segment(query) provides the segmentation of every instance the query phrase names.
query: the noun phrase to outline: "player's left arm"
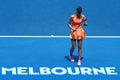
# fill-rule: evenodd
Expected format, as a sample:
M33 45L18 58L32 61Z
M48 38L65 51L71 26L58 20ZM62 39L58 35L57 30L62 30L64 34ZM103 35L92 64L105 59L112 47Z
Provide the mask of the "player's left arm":
M83 20L83 25L86 26L88 25L87 18L83 15L82 14Z

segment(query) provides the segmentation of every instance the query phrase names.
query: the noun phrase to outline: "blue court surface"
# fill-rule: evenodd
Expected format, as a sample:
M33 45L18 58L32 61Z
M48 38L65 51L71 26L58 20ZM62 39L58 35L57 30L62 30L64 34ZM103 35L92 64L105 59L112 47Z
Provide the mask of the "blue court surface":
M120 0L0 0L0 80L120 80L120 55L119 53L120 47ZM86 33L87 37L83 41L82 50L83 48L82 64L79 68L77 65L77 46L74 52L75 63L69 62L69 51L71 46L71 42L68 36L69 36L70 30L67 25L68 20L73 13L74 15L76 11L75 8L80 5L83 9L83 14L87 17L88 25L87 27L82 26Z
M119 63L120 61L119 57L120 57L119 51L120 47L120 39L118 38L87 38L83 40L83 55L82 64L79 68L77 65L77 62L73 63L69 61L68 56L69 56L70 42L69 38L61 38L49 37L47 38L0 38L0 54L1 52L0 59L0 80L119 80L120 78L120 67ZM75 60L76 59L77 60L77 47L74 53Z

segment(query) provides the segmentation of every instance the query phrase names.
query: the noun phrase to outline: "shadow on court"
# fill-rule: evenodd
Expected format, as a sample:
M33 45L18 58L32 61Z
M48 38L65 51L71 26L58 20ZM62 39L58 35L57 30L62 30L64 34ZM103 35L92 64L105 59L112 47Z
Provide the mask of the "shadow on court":
M73 55L75 61L77 62L78 60L78 56L77 55ZM69 56L64 56L65 59L69 61L70 61ZM81 60L83 60L83 57L81 57Z

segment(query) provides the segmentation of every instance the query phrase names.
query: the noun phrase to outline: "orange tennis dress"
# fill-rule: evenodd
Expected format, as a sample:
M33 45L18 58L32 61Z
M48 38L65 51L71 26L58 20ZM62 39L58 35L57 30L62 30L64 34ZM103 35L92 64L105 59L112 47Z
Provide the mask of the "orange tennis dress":
M82 19L79 18L73 18L73 21L72 21L72 28L75 29L77 28L77 30L73 32L71 31L70 33L70 37L71 39L76 39L76 40L79 40L85 38L86 35L82 27L80 24L82 23ZM79 28L77 28L79 26ZM80 26L79 25L80 25Z

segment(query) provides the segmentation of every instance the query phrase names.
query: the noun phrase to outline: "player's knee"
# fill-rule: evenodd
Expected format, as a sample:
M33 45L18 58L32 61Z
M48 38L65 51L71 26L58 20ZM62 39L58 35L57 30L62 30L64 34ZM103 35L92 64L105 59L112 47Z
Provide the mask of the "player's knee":
M72 49L75 49L77 47L74 45L73 44Z
M78 49L82 49L82 46L78 45Z

